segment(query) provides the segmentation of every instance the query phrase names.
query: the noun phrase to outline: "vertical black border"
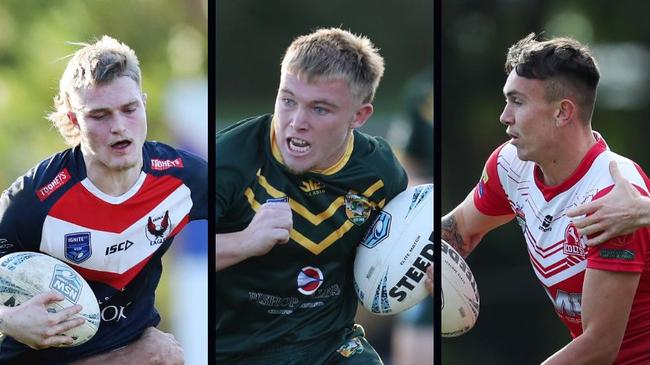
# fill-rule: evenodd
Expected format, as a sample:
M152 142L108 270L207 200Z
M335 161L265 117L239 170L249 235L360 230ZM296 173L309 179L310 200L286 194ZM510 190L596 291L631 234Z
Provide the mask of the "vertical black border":
M434 45L434 115L434 137L433 141L434 155L434 244L434 318L433 324L434 336L434 364L441 364L441 278L441 262L440 258L441 248L441 187L441 129L442 131L441 111L442 107L441 102L441 85L442 71L441 62L442 0L434 0L433 17L434 35L433 39Z
M215 167L216 117L216 44L217 40L216 33L216 3L208 0L208 88L208 132L206 137L208 141L208 237L208 320L208 344L207 348L208 354L208 364L216 364L214 344L216 340L215 336L216 318L216 314L214 310L216 307L215 299L216 255L216 245L214 244L215 230L215 194L216 178Z

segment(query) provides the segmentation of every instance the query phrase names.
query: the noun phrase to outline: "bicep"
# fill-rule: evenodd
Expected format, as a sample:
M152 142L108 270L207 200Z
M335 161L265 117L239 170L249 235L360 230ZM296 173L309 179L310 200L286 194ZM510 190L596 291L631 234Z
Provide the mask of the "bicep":
M514 214L510 214L494 216L487 215L478 210L473 199L473 190L454 210L442 218L442 230L441 234L442 238L459 252L463 257L467 257L480 241L486 233L508 222L513 219Z
M610 351L618 351L624 335L632 305L640 278L640 273L630 272L615 272L588 268L585 273L582 298L582 318L583 334L592 337L598 341L600 346L604 348L610 347Z

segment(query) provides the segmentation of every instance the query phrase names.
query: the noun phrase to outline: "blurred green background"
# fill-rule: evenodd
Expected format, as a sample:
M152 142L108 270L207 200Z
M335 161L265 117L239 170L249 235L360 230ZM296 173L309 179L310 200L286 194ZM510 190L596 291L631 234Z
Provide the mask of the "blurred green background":
M384 136L395 123L406 120L405 93L406 83L423 70L431 70L433 62L433 0L415 0L403 2L384 0L345 1L341 0L319 1L304 1L293 0L271 1L241 0L237 1L217 0L216 73L217 130L246 117L273 112L275 98L280 76L280 64L282 55L293 39L321 27L337 26L368 36L379 49L386 62L386 71L377 92L374 104L375 112L363 129L367 133ZM369 341L381 354L386 364L390 364L390 335L394 317L371 316L361 307L358 311L358 320L364 325Z
M592 47L601 70L601 79L592 126L604 136L611 149L638 162L647 172L650 168L650 152L646 143L650 127L647 122L649 110L650 46L650 23L647 19L650 3L641 1L563 0L490 0L444 0L442 6L442 177L442 212L446 213L462 200L479 180L484 163L494 148L507 140L504 126L498 122L504 103L502 88L506 78L503 69L507 47L529 33L545 31L545 36L571 36ZM555 314L552 304L534 276L520 229L513 222L505 226L487 235L467 260L476 278L481 297L481 309L476 327L464 336L442 340L442 358L445 365L483 364L538 364L570 341L569 333Z
M177 104L190 102L178 96L179 86L190 80L205 80L207 72L207 0L147 0L119 1L99 0L92 1L74 0L40 1L31 0L3 0L0 5L0 187L5 188L15 179L44 158L67 147L57 132L44 117L52 109L52 99L58 90L58 82L70 55L80 48L68 42L90 42L104 34L110 35L124 42L134 49L139 58L143 74L143 91L148 94L147 110L149 126L148 139L186 146L188 142L177 137L172 123L177 110L183 108ZM167 254L163 281L157 292L157 306L161 309L163 320L160 328L179 334L170 321L175 316L185 316L186 308L173 307L169 279L175 269L172 254ZM187 125L187 130L207 126L207 116L192 125ZM205 310L201 314L203 330L207 335L206 314ZM195 356L192 349L185 348L188 358ZM202 98L207 105L207 92L203 92ZM205 349L201 355L205 359Z

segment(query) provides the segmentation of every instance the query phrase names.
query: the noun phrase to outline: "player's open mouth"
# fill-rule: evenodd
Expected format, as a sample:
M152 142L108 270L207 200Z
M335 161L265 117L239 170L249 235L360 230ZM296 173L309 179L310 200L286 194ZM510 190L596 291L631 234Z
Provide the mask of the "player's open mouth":
M123 140L110 144L111 148L119 150L123 150L130 146L131 145L131 141L127 140Z
M310 151L311 149L311 144L303 139L293 137L291 138L287 138L287 142L288 148L291 152L298 154L304 154Z

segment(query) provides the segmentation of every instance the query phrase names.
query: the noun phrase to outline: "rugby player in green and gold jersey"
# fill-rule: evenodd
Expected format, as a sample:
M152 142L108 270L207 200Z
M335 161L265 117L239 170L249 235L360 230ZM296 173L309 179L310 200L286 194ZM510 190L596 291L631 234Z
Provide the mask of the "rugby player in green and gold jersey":
M216 151L216 267L218 272L216 279L216 355L218 364L364 364L382 364L381 359L365 339L362 328L353 323L358 301L353 286L353 265L356 248L377 211L407 186L407 177L386 141L357 132L373 113L372 101L384 69L383 59L368 39L337 28L319 30L294 40L284 55L274 114L246 119L217 134Z

